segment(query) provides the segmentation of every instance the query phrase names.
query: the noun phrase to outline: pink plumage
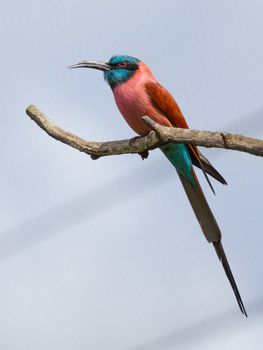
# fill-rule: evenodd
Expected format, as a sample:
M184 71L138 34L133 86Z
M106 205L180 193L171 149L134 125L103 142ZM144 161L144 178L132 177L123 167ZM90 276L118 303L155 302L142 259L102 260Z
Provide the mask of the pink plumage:
M144 123L141 118L142 116L146 115L150 116L153 120L162 125L168 126L172 126L167 117L165 116L153 106L153 102L145 86L151 83L155 85L156 81L148 67L142 62L141 62L137 71L129 80L115 87L113 92L116 103L121 113L131 128L139 135L147 135L150 130Z

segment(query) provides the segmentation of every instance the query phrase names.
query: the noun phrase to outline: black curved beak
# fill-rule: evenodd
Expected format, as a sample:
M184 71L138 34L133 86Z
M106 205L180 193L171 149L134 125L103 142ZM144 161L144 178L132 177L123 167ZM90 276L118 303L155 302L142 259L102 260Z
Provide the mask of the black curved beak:
M109 71L111 68L112 67L108 64L104 62L98 61L83 61L79 63L74 65L69 66L68 68L72 69L77 68L91 68L104 71Z

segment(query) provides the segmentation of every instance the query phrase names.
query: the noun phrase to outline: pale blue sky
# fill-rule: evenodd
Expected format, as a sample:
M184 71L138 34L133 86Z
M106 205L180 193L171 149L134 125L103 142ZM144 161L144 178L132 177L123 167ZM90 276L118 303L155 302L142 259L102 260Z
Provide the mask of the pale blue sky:
M263 308L262 205L262 159L237 152L218 150L203 150L228 182L227 187L213 182L217 195L213 196L203 180L204 190L222 229L224 245L249 316L246 320L240 313L227 280L212 248L204 239L174 170L158 150L151 152L149 159L143 162L135 155L104 158L96 161L48 137L23 113L28 104L35 104L61 126L84 137L95 140L110 140L134 136L120 115L100 72L87 70L71 71L65 68L84 59L108 60L113 54L130 54L145 61L162 84L166 86L177 99L190 125L194 128L213 130L228 130L263 138L263 42L263 3L259 0L118 1L14 1L0 3L1 77L3 82L0 86L2 119L0 156L2 163L0 190L0 208L2 215L0 230L0 276L1 280L0 305L0 348L7 350L71 350L94 349L98 350L229 349L262 349Z

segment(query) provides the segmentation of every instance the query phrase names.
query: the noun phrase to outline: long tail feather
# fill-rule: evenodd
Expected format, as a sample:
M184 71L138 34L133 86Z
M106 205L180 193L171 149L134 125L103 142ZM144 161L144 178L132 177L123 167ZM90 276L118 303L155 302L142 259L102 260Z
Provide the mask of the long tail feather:
M188 145L188 148L191 158L193 164L198 167L204 172L208 174L224 185L228 185L226 181L223 177L212 165L209 161L200 151L197 147L192 145ZM208 180L208 182L210 187L211 187L211 185Z
M218 181L225 185L227 185L227 183L226 181L221 174L217 171L206 157L199 151L200 161L201 159L202 165L203 167L206 172L213 177Z
M221 240L221 232L212 212L204 195L198 180L195 174L192 168L196 185L194 186L184 177L178 173L183 186L195 214L203 232L208 242L213 244L219 259L223 266L225 272L230 283L236 298L237 302L242 313L247 317L247 314L235 281L222 245Z
M190 202L193 210L195 214L203 232L206 238L209 243L219 241L221 238L221 232L219 227L210 208L204 195L198 180L193 169L192 168L193 175L194 173L195 187L184 177L178 173L179 176L185 191Z
M206 172L205 168L201 159L198 152L197 148L195 149L192 145L188 145L188 147L191 151L195 158L197 166L201 169L205 177L205 178L213 193L215 194L215 192L210 180Z
M223 266L224 270L231 285L235 295L237 302L242 313L247 317L247 313L246 311L243 303L237 286L230 267L226 256L222 245L221 241L217 241L219 242L213 242L213 245L215 249L219 259L221 262Z

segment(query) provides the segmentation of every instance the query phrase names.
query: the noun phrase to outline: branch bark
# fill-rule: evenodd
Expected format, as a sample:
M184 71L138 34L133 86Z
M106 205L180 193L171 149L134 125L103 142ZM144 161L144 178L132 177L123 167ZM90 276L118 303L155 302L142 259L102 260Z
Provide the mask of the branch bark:
M193 144L199 146L221 148L240 151L263 157L263 141L258 139L225 132L216 132L204 131L176 128L170 128L161 126L153 121L150 117L146 116L142 117L144 121L153 131L146 136L125 140L102 142L89 141L64 130L57 125L34 106L30 105L26 110L27 115L40 127L52 137L76 149L89 155L94 159L104 156L134 153L140 154L142 158L146 158L148 151L157 148L170 142L178 143Z

